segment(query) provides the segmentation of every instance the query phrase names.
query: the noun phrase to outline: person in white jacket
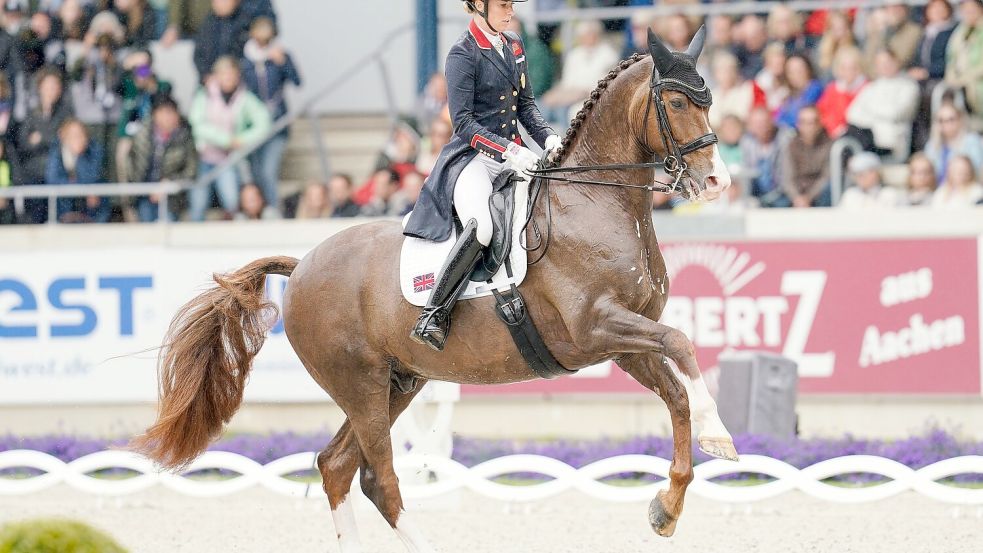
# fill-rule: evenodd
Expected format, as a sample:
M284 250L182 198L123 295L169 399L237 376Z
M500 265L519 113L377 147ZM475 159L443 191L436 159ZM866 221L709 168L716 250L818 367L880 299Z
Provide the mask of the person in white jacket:
M880 159L876 154L869 152L860 152L851 158L848 165L848 169L851 179L856 185L847 189L840 200L838 207L850 210L864 210L896 207L902 204L902 194L898 189L884 186L880 175L881 165Z
M888 151L897 159L906 159L910 150L912 127L919 106L920 94L917 82L901 71L900 65L894 54L885 49L877 52L875 59L877 77L863 88L848 109L846 116L848 124L859 129L867 129L871 131L875 148Z

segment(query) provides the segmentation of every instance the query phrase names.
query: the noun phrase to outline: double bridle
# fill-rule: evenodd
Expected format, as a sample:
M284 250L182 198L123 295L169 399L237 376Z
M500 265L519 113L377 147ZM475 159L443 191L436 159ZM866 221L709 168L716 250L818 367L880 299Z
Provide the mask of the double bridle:
M684 159L686 155L717 143L718 139L713 131L680 146L673 135L662 93L666 88L682 92L695 102L697 98L709 93L706 84L699 88L679 80L670 78L662 78L656 70L650 83L651 99L646 105L644 124L647 131L652 104L658 116L659 132L667 155L662 161L643 163L554 167L543 167L527 173L535 178L530 193L529 209L525 222L519 232L524 234L531 223L537 240L535 247L524 243L523 248L531 252L543 247L541 254L528 265L536 264L545 257L550 243L552 222L548 188L550 181L569 183L618 187L663 192L668 194L675 193L684 177L689 175L689 169ZM670 183L654 180L652 185L643 185L557 176L562 173L572 174L606 170L651 169L661 168L674 180ZM544 241L538 225L533 218L535 205L544 187L546 191L546 236ZM646 144L651 151L656 151Z
M699 88L679 80L670 78L662 78L655 71L650 84L650 100L646 105L644 128L648 129L651 106L655 105L658 118L659 132L667 156L661 161L644 163L553 167L546 167L527 172L531 176L550 181L640 189L668 193L675 193L684 177L689 175L689 169L684 159L686 155L717 143L718 139L713 131L680 146L673 135L662 93L665 89L673 89L682 92L691 98L709 93L706 84ZM644 169L655 169L660 168L673 179L668 183L656 180L650 185L642 185L583 179L579 179L553 175L565 173L572 174L606 170ZM647 144L650 150L656 151Z

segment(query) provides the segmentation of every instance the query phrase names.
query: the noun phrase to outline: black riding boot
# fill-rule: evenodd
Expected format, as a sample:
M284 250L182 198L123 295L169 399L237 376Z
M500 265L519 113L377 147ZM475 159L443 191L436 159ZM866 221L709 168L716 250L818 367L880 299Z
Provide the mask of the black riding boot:
M436 284L410 336L415 342L428 345L438 351L442 351L449 331L453 306L468 284L469 278L480 259L483 247L476 237L477 221L471 218L464 229L440 272L439 280Z

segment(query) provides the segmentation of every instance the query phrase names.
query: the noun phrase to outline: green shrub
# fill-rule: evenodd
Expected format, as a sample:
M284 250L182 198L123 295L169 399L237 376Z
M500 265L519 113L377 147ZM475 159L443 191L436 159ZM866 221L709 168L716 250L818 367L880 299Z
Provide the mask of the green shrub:
M9 524L0 529L0 553L126 553L126 550L117 544L108 536L81 523L67 520L43 519Z

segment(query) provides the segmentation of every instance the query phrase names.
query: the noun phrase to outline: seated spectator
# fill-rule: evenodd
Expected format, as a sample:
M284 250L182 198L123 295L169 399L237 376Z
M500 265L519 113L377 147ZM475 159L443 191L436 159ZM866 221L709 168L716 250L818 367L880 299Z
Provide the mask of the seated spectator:
M549 120L564 127L568 125L572 108L579 106L596 86L598 81L604 77L618 62L617 52L608 44L602 40L602 25L596 21L584 21L577 24L576 31L577 45L568 51L564 58L562 77L559 83L544 94L540 100L545 109L544 114Z
M555 67L556 63L553 55L549 48L536 33L531 34L527 33L524 24L515 13L511 19L506 29L520 35L527 60L526 67L529 84L532 88L534 95L537 99L553 86ZM445 110L440 114L449 120L449 113L444 116Z
M938 81L944 78L946 62L946 52L948 43L956 27L957 23L953 17L953 9L948 0L931 0L925 7L925 18L924 33L913 61L913 66L909 71L909 75L920 81Z
M875 16L870 18L870 24L864 44L864 59L866 71L872 77L880 74L878 67L878 53L883 50L887 50L892 53L900 68L908 68L915 59L922 36L922 27L912 19L908 6L901 2L894 2L875 11Z
M968 128L968 122L966 114L947 101L941 105L936 112L929 139L925 147L924 152L936 169L938 183L942 183L946 178L946 172L950 159L958 155L963 155L970 159L977 173L983 166L983 140L980 135Z
M763 53L767 43L767 35L765 22L757 15L749 14L742 18L736 30L734 53L738 59L742 75L746 79L753 79L764 67Z
M332 206L331 217L336 218L340 218L355 217L360 215L361 209L353 200L354 187L352 179L349 175L343 174L337 174L330 179L328 186L329 196Z
M849 16L843 11L832 11L827 13L826 18L825 30L815 52L815 61L820 77L825 79L831 77L835 78L835 64L840 51L847 48L856 49L857 45L853 32ZM862 58L857 51L858 65L862 63Z
M46 185L58 185L97 184L101 182L101 173L103 161L103 152L100 146L91 140L85 126L76 119L67 119L60 127L57 138L51 146L46 166L45 181ZM104 223L108 222L111 214L110 204L107 198L95 196L88 196L83 199L61 198L57 200L57 218L60 223L82 223L87 222Z
M860 131L849 130L848 134L867 137L860 139L865 149L892 154L897 159L904 159L908 156L913 123L919 104L919 88L916 82L903 72L897 59L891 51L884 49L876 55L877 77L862 88L847 110L847 123Z
M979 128L980 116L974 114L983 114L983 41L983 0L969 0L960 2L959 7L960 22L954 31L947 47L947 59L944 80L947 85L954 89L964 89L966 96L966 101L974 117L976 123L975 128Z
M400 189L394 194L389 203L389 214L402 217L411 212L415 206L425 182L425 177L421 174L417 172L412 172L405 175L402 179Z
M71 82L70 91L76 117L89 128L90 136L99 143L103 152L114 151L116 130L121 114L121 98L118 92L120 88L122 70L117 62L116 53L117 45L112 34L103 34L98 37L94 48L84 47L83 54L72 66L68 75ZM108 172L104 167L103 178L111 177Z
M831 203L829 180L830 154L832 142L821 124L818 110L813 107L806 107L799 111L797 134L782 147L782 156L781 185L785 198L776 202L776 206L784 205L798 208L813 207L829 207Z
M237 220L274 220L280 218L280 212L266 205L262 192L257 185L250 183L242 187L240 194L240 209L234 218Z
M707 77L707 83L711 89L715 88L712 78L712 71L709 65L719 52L733 53L734 41L734 21L730 15L722 14L709 15L706 22L707 33L706 40L701 57L697 62L697 68L700 73ZM641 54L648 54L646 41L646 48Z
M823 126L827 134L834 139L840 137L847 130L847 112L850 106L867 82L866 78L862 72L860 51L853 47L846 47L839 50L833 65L834 80L827 84L816 105L819 111Z
M380 153L376 167L380 169L387 168L395 171L400 181L404 175L417 170L415 165L420 149L420 137L413 128L404 123L400 123L394 128L389 140Z
M838 207L854 210L862 210L870 208L891 208L901 205L903 200L897 189L883 186L880 172L881 166L880 158L872 152L860 152L853 156L848 163L848 170L851 178L855 184L844 192Z
M39 104L29 114L19 129L18 138L18 146L25 184L39 184L44 183L45 168L48 161L48 153L52 143L57 137L59 130L64 122L73 115L70 103L63 93L64 87L60 71L55 68L48 68L39 73L38 88Z
M451 123L438 116L429 126L429 133L421 145L421 153L417 156L416 165L416 171L426 176L430 174L441 150L451 141L453 130Z
M145 50L138 50L124 57L122 64L124 72L122 76L122 107L117 132L118 138L116 150L117 180L134 182L137 177L133 178L121 171L127 166L126 161L133 138L148 123L151 116L154 98L158 95L169 96L172 89L170 82L161 79L152 71L153 58L150 52Z
M820 97L823 91L822 85L815 77L811 62L804 55L796 54L788 57L785 67L785 76L789 91L789 95L775 114L776 122L780 127L794 128L797 121L799 110L807 106L814 106Z
M196 37L204 21L211 11L211 3L203 0L169 0L168 26L161 38L162 45L166 48L170 48L180 39L192 39Z
M200 160L199 175L204 175L226 162L235 150L255 144L266 135L271 127L271 117L265 105L242 85L239 63L231 57L222 57L216 62L208 83L198 91L191 108L189 118ZM191 221L203 221L209 205L212 187L216 190L223 209L229 214L235 215L239 204L239 177L235 167L229 167L220 173L213 182L190 190L190 216Z
M117 17L126 30L123 45L130 48L146 48L153 39L154 41L157 27L156 12L148 6L147 0L103 0L101 10L110 10Z
M693 36L693 28L690 19L681 13L678 13L658 18L655 23L658 35L669 49L675 51L685 51L690 43Z
M19 165L16 155L10 150L6 141L0 140L0 190L5 189L20 184ZM12 224L16 222L17 216L13 200L5 198L0 198L0 225L5 224Z
M290 55L276 38L276 32L272 19L261 17L254 20L250 32L250 39L245 45L242 65L244 82L249 90L264 102L274 121L286 115L288 111L285 98L285 88L289 82L300 87L301 79ZM262 190L264 199L269 209L280 212L278 188L281 165L289 137L289 126L269 140L251 155L250 160L254 176Z
M240 0L211 0L211 11L201 25L195 40L194 63L203 81L219 58L227 56L237 59L241 58L248 35L248 31L251 21Z
M936 189L936 172L931 160L920 152L915 154L909 159L908 166L907 193L907 204L911 206L926 206L931 203L933 194Z
M722 159L730 171L737 171L743 164L743 160L740 142L744 132L744 125L740 117L733 115L728 115L723 117L719 126L715 128L718 136L718 151Z
M152 183L174 181L192 181L197 173L198 157L190 127L181 116L176 102L170 96L160 96L155 99L150 125L145 125L134 138L132 147L129 152L126 174L132 177L133 182ZM138 217L141 222L153 222L158 221L160 197L156 195L137 197L136 202ZM177 219L178 198L170 197L168 212L172 221Z
M400 180L398 173L391 169L383 168L376 171L370 178L370 182L363 186L362 190L369 188L372 190L372 196L362 207L361 212L362 216L397 216L392 200L399 189Z
M754 175L750 180L750 194L758 199L763 207L771 207L779 202L782 194L778 184L780 180L778 173L780 169L779 162L780 145L778 139L778 133L771 116L766 108L756 108L749 114L745 134L741 140L741 152L744 168Z
M754 79L755 84L764 92L768 109L772 111L777 111L788 97L789 91L785 76L785 66L787 59L784 47L780 44L774 43L767 46L763 52L764 66Z
M769 13L766 25L770 42L781 44L784 48L787 55L791 55L809 50L812 46L803 31L803 23L799 13L780 3L775 3Z
M85 38L86 28L88 23L86 13L81 4L81 0L63 0L57 11L57 21L60 31L61 38L67 41L81 41Z
M752 80L746 81L740 76L737 59L734 55L727 52L720 52L712 62L714 79L716 85L713 89L713 102L708 113L708 117L711 128L717 128L725 116L730 115L741 117L746 116L754 107L766 107L766 99L764 91Z
M442 72L437 72L431 76L424 90L421 94L418 100L418 107L417 112L421 130L423 133L429 131L431 123L437 119L442 118L448 110L448 102L446 78Z
M621 53L621 59L627 59L635 54L646 55L649 53L648 44L648 30L653 29L657 19L651 11L644 9L638 9L632 13L629 22L628 31L624 47Z
M12 139L13 127L11 124L13 121L13 113L14 105L13 90L5 72L0 71L0 140L5 140Z
M331 217L333 209L329 197L328 187L323 183L317 180L311 179L306 185L299 203L296 215L296 219L319 219Z
M962 155L956 155L949 162L946 173L946 179L934 193L931 202L931 207L939 209L960 209L975 206L983 197L983 186L978 182L977 175L971 160L967 157Z

